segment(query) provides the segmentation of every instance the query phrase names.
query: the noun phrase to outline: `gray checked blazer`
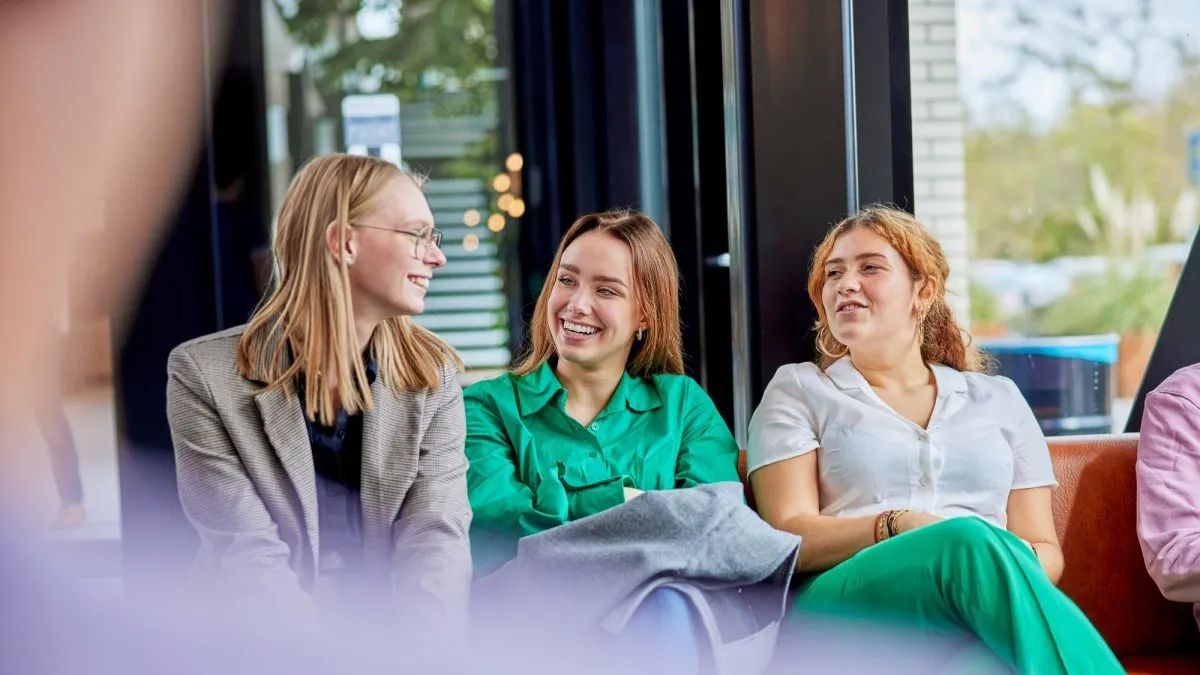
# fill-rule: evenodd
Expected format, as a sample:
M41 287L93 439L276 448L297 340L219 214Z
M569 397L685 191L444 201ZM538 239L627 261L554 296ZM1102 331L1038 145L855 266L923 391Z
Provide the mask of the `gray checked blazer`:
M181 344L171 352L168 363L167 411L174 444L179 492L185 513L200 535L201 544L192 571L192 581L242 599L254 595L274 612L316 614L312 593L319 580L316 561L319 547L316 477L305 420L295 387L288 396L281 387L262 392L263 383L243 377L236 368L236 351L243 326ZM381 591L375 598L388 598L393 616L420 626L457 631L465 627L471 565L468 534L471 518L466 485L465 426L461 386L452 365L443 369L440 390L393 392L381 372L371 388L376 410L364 412L361 496L365 555Z

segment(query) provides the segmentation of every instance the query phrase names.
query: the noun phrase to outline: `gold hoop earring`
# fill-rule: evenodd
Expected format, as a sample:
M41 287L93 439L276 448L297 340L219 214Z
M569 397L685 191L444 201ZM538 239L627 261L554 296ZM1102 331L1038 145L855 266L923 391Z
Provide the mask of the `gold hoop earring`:
M847 346L837 341L833 336L832 332L827 323L824 323L818 327L818 333L816 343L818 351L824 356L832 360L837 360L845 356L849 351ZM835 348L830 348L829 343L833 344Z

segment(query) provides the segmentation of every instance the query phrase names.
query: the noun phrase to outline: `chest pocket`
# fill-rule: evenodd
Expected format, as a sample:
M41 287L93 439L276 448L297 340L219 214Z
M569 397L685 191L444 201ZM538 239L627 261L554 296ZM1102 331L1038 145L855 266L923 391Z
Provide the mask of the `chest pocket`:
M560 478L565 485L579 486L602 480L607 472L607 466L599 440L586 429L569 420L563 419L561 424L537 429L528 437L535 447L536 471L539 482L552 467L559 466L561 473Z
M679 435L659 424L658 416L650 414L625 413L620 416L606 415L596 419L595 430L571 422L540 430L536 441L539 469L561 464L563 483L570 486L591 485L619 477L629 477L640 490L673 489L675 469L681 442Z

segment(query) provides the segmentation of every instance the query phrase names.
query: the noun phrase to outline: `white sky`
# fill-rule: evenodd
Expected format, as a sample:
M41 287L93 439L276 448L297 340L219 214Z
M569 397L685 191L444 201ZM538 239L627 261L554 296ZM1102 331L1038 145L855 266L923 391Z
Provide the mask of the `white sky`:
M1021 39L1048 49L1063 49L1060 33L1053 29L1053 17L1063 17L1062 7L1076 6L1076 0L958 0L958 53L961 87L965 103L973 121L979 125L1010 118L1019 104L1040 126L1053 122L1066 102L1067 89L1065 77L1042 67L1026 67L1010 88L1000 90L993 83L1019 66L1020 61L1006 45ZM1152 0L1152 27L1163 36L1186 38L1200 52L1200 0ZM1143 63L1136 78L1138 92L1151 96L1160 94L1178 80L1173 54L1152 43L1144 52ZM1130 70L1129 54L1116 39L1104 39L1088 58L1107 70L1121 74ZM1037 34L1016 32L1010 19L1012 7L1018 3L1041 11L1038 16L1045 21L1049 17L1050 27ZM1078 0L1085 8L1101 13L1135 16L1139 0ZM1094 25L1089 32L1093 35L1105 34L1106 28Z

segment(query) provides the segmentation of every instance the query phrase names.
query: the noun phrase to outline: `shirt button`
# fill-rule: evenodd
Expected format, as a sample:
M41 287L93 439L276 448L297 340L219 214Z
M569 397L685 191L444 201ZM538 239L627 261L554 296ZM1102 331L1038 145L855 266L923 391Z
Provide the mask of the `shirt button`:
M599 423L595 422L594 422L590 425L590 429L593 431L598 431L600 427Z

